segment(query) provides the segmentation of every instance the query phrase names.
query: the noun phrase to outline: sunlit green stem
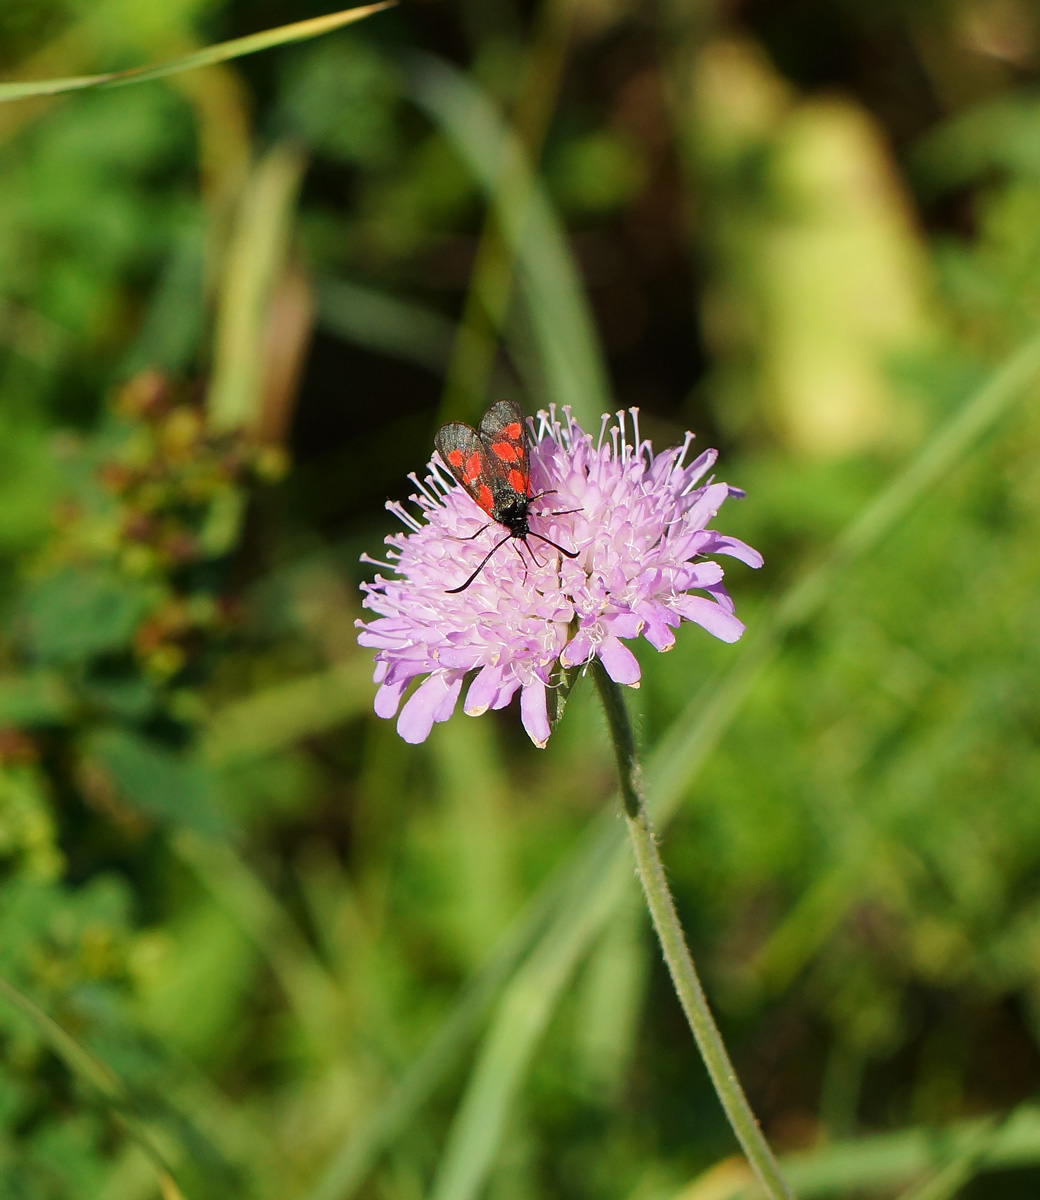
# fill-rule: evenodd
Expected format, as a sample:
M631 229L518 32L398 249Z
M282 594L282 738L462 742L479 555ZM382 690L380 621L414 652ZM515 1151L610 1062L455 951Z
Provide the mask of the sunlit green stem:
M621 691L596 659L593 672L608 721L617 759L624 811L640 877L655 928L675 988L713 1084L732 1127L766 1194L773 1200L793 1200L793 1195L748 1103L709 1008L674 905L643 798L638 761L632 728Z

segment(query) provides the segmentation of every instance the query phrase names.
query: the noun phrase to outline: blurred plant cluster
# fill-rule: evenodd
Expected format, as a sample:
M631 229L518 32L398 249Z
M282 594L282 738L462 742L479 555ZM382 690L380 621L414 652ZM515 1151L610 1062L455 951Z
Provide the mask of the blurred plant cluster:
M634 404L658 448L692 430L722 451L720 475L749 492L726 526L765 552L764 572L732 572L749 635L732 649L686 629L669 655L639 651L644 686L632 695L671 882L752 1101L802 1196L1033 1197L1040 1181L1040 727L1040 421L1036 365L1011 389L1005 364L1040 338L1040 21L1026 0L690 4L680 0L456 0L400 5L330 36L138 85L0 102L0 1196L31 1200L536 1198L720 1200L752 1195L646 930L618 834L604 730L583 680L546 752L528 746L515 712L455 718L412 748L372 714L371 663L355 644L360 556L393 527L382 502L407 497L441 419L476 420L490 398L568 405L592 429L603 411ZM205 45L315 15L314 4L223 0L10 0L0 11L3 79L67 78L190 54ZM920 495L892 481L940 460L943 468ZM963 443L948 433L967 411L990 414Z

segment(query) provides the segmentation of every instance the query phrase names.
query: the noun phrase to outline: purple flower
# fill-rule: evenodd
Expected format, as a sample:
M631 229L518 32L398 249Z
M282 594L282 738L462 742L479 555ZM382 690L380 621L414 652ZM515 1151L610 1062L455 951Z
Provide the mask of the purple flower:
M624 640L642 635L659 651L671 649L682 620L694 621L725 642L737 641L744 629L722 584L723 570L709 555L731 555L756 568L763 558L747 544L707 528L726 498L743 494L725 483L699 482L715 461L717 452L709 449L688 465L682 465L694 437L658 455L639 436L637 410L631 410L631 441L625 412L604 417L598 440L583 432L565 408L563 420L541 411L532 422L531 491L554 493L532 503L532 530L581 553L571 561L537 540L534 561L516 540L502 546L467 590L451 595L504 532L496 522L470 541L488 518L433 456L425 482L414 476L418 517L396 502L387 504L408 529L387 537L387 563L362 557L396 574L364 585L364 606L379 615L371 622L358 622L360 644L376 648L377 715L394 717L412 679L427 676L402 707L396 728L407 743L424 742L433 725L450 717L469 675L464 708L470 716L506 706L519 689L523 725L534 743L544 748L550 734L546 695L562 668L579 667L597 656L616 683L638 686L640 667Z

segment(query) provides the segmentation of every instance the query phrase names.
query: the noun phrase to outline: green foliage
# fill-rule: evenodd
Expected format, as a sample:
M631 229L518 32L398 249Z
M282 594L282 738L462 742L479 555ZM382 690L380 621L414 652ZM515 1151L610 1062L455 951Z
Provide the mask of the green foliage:
M256 17L222 0L88 5L22 0L0 11L1 97L36 95L0 106L0 1196L31 1200L274 1198L750 1200L751 1192L652 945L613 808L613 767L589 680L578 678L546 752L531 749L512 711L438 725L424 747L406 747L371 711L371 664L355 645L360 555L391 528L380 506L426 461L441 405L479 406L475 378L535 406L571 403L582 420L634 403L658 446L694 427L749 497L726 507L726 528L764 550L766 569L727 574L749 634L732 648L687 627L667 656L640 647L643 687L631 695L665 859L692 944L754 1105L802 1196L1027 1196L1040 1178L1038 908L1040 420L1036 413L1040 118L1029 5L818 5L695 16L692 5L548 4L531 25L508 3L441 5L436 23L405 7L308 45L278 49L301 32L261 35L270 53L232 63L256 27L300 21L300 7L278 2ZM209 45L208 69L47 99L50 82L193 54Z

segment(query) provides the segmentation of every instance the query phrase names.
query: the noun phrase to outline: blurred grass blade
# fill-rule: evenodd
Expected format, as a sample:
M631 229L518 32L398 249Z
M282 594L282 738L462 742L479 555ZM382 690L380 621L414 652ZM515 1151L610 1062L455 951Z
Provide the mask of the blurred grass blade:
M204 280L205 270L204 233L201 223L191 223L179 232L170 248L168 258L146 307L140 327L120 366L118 377L126 379L147 368L182 373L192 363L203 334L204 320Z
M477 246L466 299L452 351L440 407L441 420L471 417L482 411L497 360L501 336L513 305L515 260L508 242L503 238L495 205L487 210ZM532 33L509 117L519 146L525 150L525 157L508 156L498 186L500 192L528 205L530 201L530 183L558 102L567 53L580 0L541 0L532 28Z
M174 1179L172 1169L145 1123L136 1113L129 1090L111 1068L83 1046L28 997L4 978L0 976L0 994L30 1021L53 1051L73 1074L82 1080L103 1099L131 1138L139 1145L156 1169L164 1200L185 1200Z
M502 936L484 964L461 989L447 1018L384 1102L360 1129L354 1129L305 1200L345 1200L356 1193L382 1154L400 1137L419 1109L455 1067L464 1047L468 1044L493 999L558 908L572 872L557 869L545 882ZM607 822L605 813L585 834L589 852L576 855L576 862L587 864L590 872L599 868L602 861L595 848L609 850L609 840L603 837Z
M318 321L326 331L372 351L412 362L440 376L446 371L456 330L453 322L433 309L354 282L329 279L317 285Z
M265 758L299 742L302 738L324 732L371 709L372 699L372 665L367 655L358 654L323 671L258 690L218 710L208 724L201 750L203 759L214 766L223 766Z
M216 431L256 430L262 421L267 323L273 294L286 262L305 159L297 149L283 143L274 145L257 165L246 184L222 274L215 337L213 373L207 403L210 423Z
M996 1117L982 1122L976 1130L965 1131L965 1136L959 1140L956 1148L939 1170L922 1184L911 1188L898 1200L951 1200L981 1169L985 1155L989 1152L996 1142L1001 1123Z
M811 1200L866 1191L888 1194L911 1179L937 1171L924 1185L915 1184L900 1200L948 1200L978 1171L1032 1166L1040 1162L1040 1107L1025 1104L1003 1119L991 1117L964 1121L943 1129L921 1127L841 1142L782 1158L783 1169L801 1200ZM759 1200L760 1193L753 1181L742 1171L727 1172L721 1163L680 1191L673 1200Z
M12 101L36 96L43 96L98 87L122 86L161 78L178 73L223 62L289 43L306 40L354 23L395 4L397 0L382 0L375 4L297 22L214 45L156 65L94 75L57 79L0 83L0 102Z
M791 631L814 615L832 594L843 572L877 545L920 498L944 477L984 433L1040 378L1040 334L1026 341L922 448L915 457L839 537L828 555L789 589L748 638L735 664L717 681L692 698L649 758L646 773L648 803L660 831L675 814L696 774ZM563 927L574 922L588 944L600 932L630 872L623 832L615 820L594 821L596 835L561 868L562 873L588 881L573 905L555 906L553 919L532 954L532 961L544 944L557 947L552 980L558 992L539 999L551 1012L570 976L564 966L574 969L586 947L566 940ZM498 1029L512 1020L512 1002L502 1001L499 1015L468 1085L439 1178L451 1183L454 1197L475 1195L483 1182L475 1168L489 1169L497 1150L497 1144L474 1149L470 1138L477 1120L470 1097L474 1094L494 1101L499 1111L479 1114L484 1132L503 1129L506 1110L523 1077L517 1067L530 1060L543 1027L531 1019L513 1033L528 1038L528 1045L514 1044L509 1051L513 1074L490 1093L481 1065L500 1050L491 1045ZM353 1191L345 1186L339 1191L316 1192L310 1200L345 1200ZM385 1104L397 1106L412 1073Z
M629 888L623 892L623 901L591 951L579 992L577 1010L574 1021L577 1076L586 1088L606 1101L621 1098L636 1049L651 944L646 936L646 908L637 888Z
M560 996L598 931L604 926L631 874L630 865L615 853L606 865L595 859L574 880L563 897L556 918L506 988L486 1037L452 1129L432 1190L432 1200L466 1200L479 1194L497 1155L511 1102L525 1077L533 1051L555 1011Z
M295 923L265 885L227 843L182 828L171 837L171 846L218 902L266 957L289 1002L303 1032L309 1036L314 1046L327 1046L329 1034L328 1021L336 1019L341 1007L339 986L301 936Z
M532 174L522 144L501 118L492 101L463 74L433 56L415 56L408 73L413 100L440 125L496 208L499 225L518 267L519 278L548 386L548 399L559 405L569 405L576 419L587 428L598 428L601 414L613 408L607 374L583 284L563 228L541 183Z

